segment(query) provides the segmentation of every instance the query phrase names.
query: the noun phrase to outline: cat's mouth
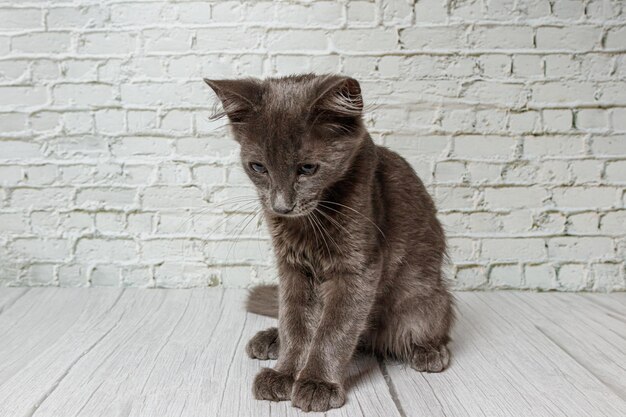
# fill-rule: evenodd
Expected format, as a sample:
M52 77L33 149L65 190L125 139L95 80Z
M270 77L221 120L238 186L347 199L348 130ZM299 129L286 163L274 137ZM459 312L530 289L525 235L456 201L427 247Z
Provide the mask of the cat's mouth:
M318 202L314 200L295 204L292 210L286 211L277 211L271 208L266 209L273 215L278 217L291 218L305 217L308 216L314 212L317 206Z

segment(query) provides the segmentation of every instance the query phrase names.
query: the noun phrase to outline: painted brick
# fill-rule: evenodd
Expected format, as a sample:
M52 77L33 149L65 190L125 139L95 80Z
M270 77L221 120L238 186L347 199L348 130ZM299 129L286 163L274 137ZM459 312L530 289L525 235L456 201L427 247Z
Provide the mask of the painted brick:
M227 50L231 49L238 50L252 50L259 47L262 37L262 32L258 30L248 28L244 30L237 28L208 28L206 29L198 29L196 33L196 42L195 49L202 52ZM306 32L300 36L301 41L306 36ZM282 36L284 37L289 34L283 32Z
M507 25L505 26L479 26L474 28L469 35L469 41L472 46L478 49L533 49L533 28L526 26L515 26Z
M483 239L482 244L481 257L487 259L513 261L534 260L543 260L546 256L546 249L544 240L536 238L519 238L515 239L507 238L502 239Z
M605 237L557 237L548 239L548 253L551 258L561 260L576 261L581 259L614 258L614 249L612 239Z
M57 84L53 90L53 100L54 104L62 106L93 106L111 104L116 94L117 86L102 84Z
M46 187L42 188L22 188L14 189L11 194L10 205L15 208L40 208L67 207L70 203L73 192L70 188L55 188Z
M123 262L135 259L137 255L136 246L132 240L119 238L115 239L93 238L82 238L77 241L75 254L77 261Z
M160 207L201 207L207 205L206 201L203 200L201 191L196 187L152 187L146 189L143 193L142 202L145 207L159 208Z
M454 138L454 153L456 157L475 159L501 159L506 160L511 158L515 149L516 143L515 139L510 137L502 137L477 135L475 136L459 136Z
M3 159L30 158L35 158L42 157L41 145L37 143L26 141L21 141L9 140L7 141L0 141L0 158Z
M404 49L427 50L450 49L462 49L465 45L464 40L463 42L465 27L451 27L432 28L424 27L402 29L400 32L400 42Z
M590 50L595 46L600 44L601 29L597 27L578 25L580 26L556 27L541 27L537 28L536 37L537 49L547 49L568 50L585 51Z
M565 208L589 208L610 207L615 205L617 201L617 193L616 189L607 187L592 187L588 188L578 187L557 187L552 192L552 200L557 206Z
M622 49L626 48L626 26L611 28L607 33L606 37L605 48L610 49Z
M609 212L603 215L600 222L600 229L604 234L611 235L621 235L626 234L626 210L617 211Z
M155 272L155 286L162 288L170 288L207 287L214 286L220 283L219 276L214 270L204 263L198 262L166 262L157 266Z
M609 182L626 183L626 161L616 161L612 162L608 162L606 166L605 173L605 179Z
M626 154L626 135L620 135L618 136L597 136L593 137L591 146L592 152L596 155L618 156Z
M332 38L333 44L337 50L342 51L350 50L351 51L360 51L383 50L395 49L397 42L397 35L394 31L377 29L351 29L342 31L335 32Z
M571 78L580 74L581 68L580 62L571 55L565 54L555 54L553 55L548 55L543 59L545 64L545 75L550 78L557 77Z
M121 208L133 205L137 191L134 189L111 188L107 187L105 188L90 188L78 190L76 198L76 204L83 207L95 208L96 207L119 207Z
M45 88L38 86L33 87L19 86L0 86L0 106L10 106L17 110L19 108L46 104L48 97L48 95Z
M48 239L40 238L17 238L11 242L10 247L11 251L19 258L30 260L31 259L40 261L43 260L64 260L69 254L69 242L65 239L60 239L52 238Z
M112 287L119 286L120 278L120 267L113 265L96 265L90 272L89 277L89 281L92 287Z
M608 128L608 117L609 113L601 109L584 109L577 112L576 117L576 127L580 129L604 129Z
M619 290L624 285L623 268L620 263L601 263L592 265L592 270L593 290L596 291L606 292L610 291Z
M95 5L91 6L71 7L57 7L49 9L47 14L46 21L48 28L56 29L77 28L96 28L103 27L109 15L109 11L104 7Z
M475 289L480 288L487 283L487 275L484 267L464 267L459 269L456 273L455 279L459 287L470 289Z
M536 208L544 206L548 197L548 191L542 187L534 186L532 187L511 187L485 188L484 193L484 200L486 205L491 209L512 208L525 208L527 207Z
M553 267L548 264L542 264L540 265L526 265L524 269L525 284L529 289L550 290L555 289L557 286L556 273Z
M43 33L30 33L17 36L12 39L12 51L20 53L59 53L66 52L70 49L71 41L71 37L69 33L57 32L45 32Z
M546 131L551 132L560 132L567 131L572 129L573 120L573 116L572 112L568 110L552 109L547 109L542 111L543 122L543 126Z
M0 232L5 233L15 233L26 232L27 228L26 222L22 213L0 213Z
M201 78L261 77L304 72L343 72L359 79L368 109L365 120L375 142L397 151L409 161L435 198L450 240L450 275L457 289L511 288L574 291L624 291L626 175L625 16L617 2L606 0L512 1L258 1L182 2L150 1L100 2L77 0L71 3L30 1L18 6L5 1L0 9L0 241L3 251L21 260L0 273L0 286L18 282L23 285L180 287L220 285L242 287L277 278L265 225L248 221L256 206L254 190L239 164L239 149L224 121L208 121L215 97Z
M179 3L177 6L178 15L175 21L182 23L194 23L203 24L209 21L211 14L211 4L198 1L196 2L189 2ZM213 10L213 15L216 15L216 8L221 5L219 3L214 5ZM224 2L228 4L232 2Z
M13 9L9 8L2 8L0 11L0 30L17 30L34 29L43 27L42 9L17 8Z
M518 288L522 286L523 271L519 265L494 265L489 272L489 282L492 287L498 289Z
M586 288L586 283L588 279L587 274L583 265L577 264L564 264L559 267L557 277L558 283L561 288L567 291L578 291Z
M353 25L357 25L374 24L376 16L376 6L374 3L366 1L352 1L347 4L347 19L349 24Z

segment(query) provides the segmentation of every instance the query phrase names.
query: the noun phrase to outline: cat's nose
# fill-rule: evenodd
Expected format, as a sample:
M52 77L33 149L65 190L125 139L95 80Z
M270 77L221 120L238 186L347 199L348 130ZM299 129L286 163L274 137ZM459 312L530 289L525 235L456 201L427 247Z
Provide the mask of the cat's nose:
M277 194L272 202L272 209L275 213L280 214L287 214L293 211L295 207L295 203L288 203L282 194Z
M273 207L274 212L278 213L279 214L287 214L293 211L293 210L293 209L295 206L290 208L286 207Z

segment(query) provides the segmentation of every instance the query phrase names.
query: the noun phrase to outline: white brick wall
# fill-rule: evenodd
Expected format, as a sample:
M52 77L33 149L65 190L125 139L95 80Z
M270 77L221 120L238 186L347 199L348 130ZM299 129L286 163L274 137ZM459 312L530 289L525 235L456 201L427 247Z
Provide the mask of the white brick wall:
M376 141L400 152L411 162L435 196L450 239L452 265L448 271L457 288L517 288L608 291L625 289L626 225L626 7L622 0L515 0L240 1L0 0L0 285L121 286L241 286L275 277L268 237L262 225L246 216L255 209L246 199L255 194L238 166L237 147L221 124L208 122L213 98L201 77L267 76L310 71L347 73L359 79L371 108L365 119Z

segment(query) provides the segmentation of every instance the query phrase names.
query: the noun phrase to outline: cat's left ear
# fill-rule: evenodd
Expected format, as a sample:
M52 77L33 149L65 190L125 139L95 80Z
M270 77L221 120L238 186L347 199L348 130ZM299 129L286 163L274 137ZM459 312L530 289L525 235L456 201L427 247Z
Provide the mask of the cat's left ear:
M232 123L238 123L244 121L247 115L256 110L262 95L262 90L260 81L253 78L228 80L230 79L216 80L205 78L205 83L211 87L222 103L223 112L214 114L213 118L217 118L226 115Z
M313 109L340 117L360 117L363 110L363 100L360 86L357 80L350 77L333 75L323 79L318 89L318 94L316 98L313 102Z

